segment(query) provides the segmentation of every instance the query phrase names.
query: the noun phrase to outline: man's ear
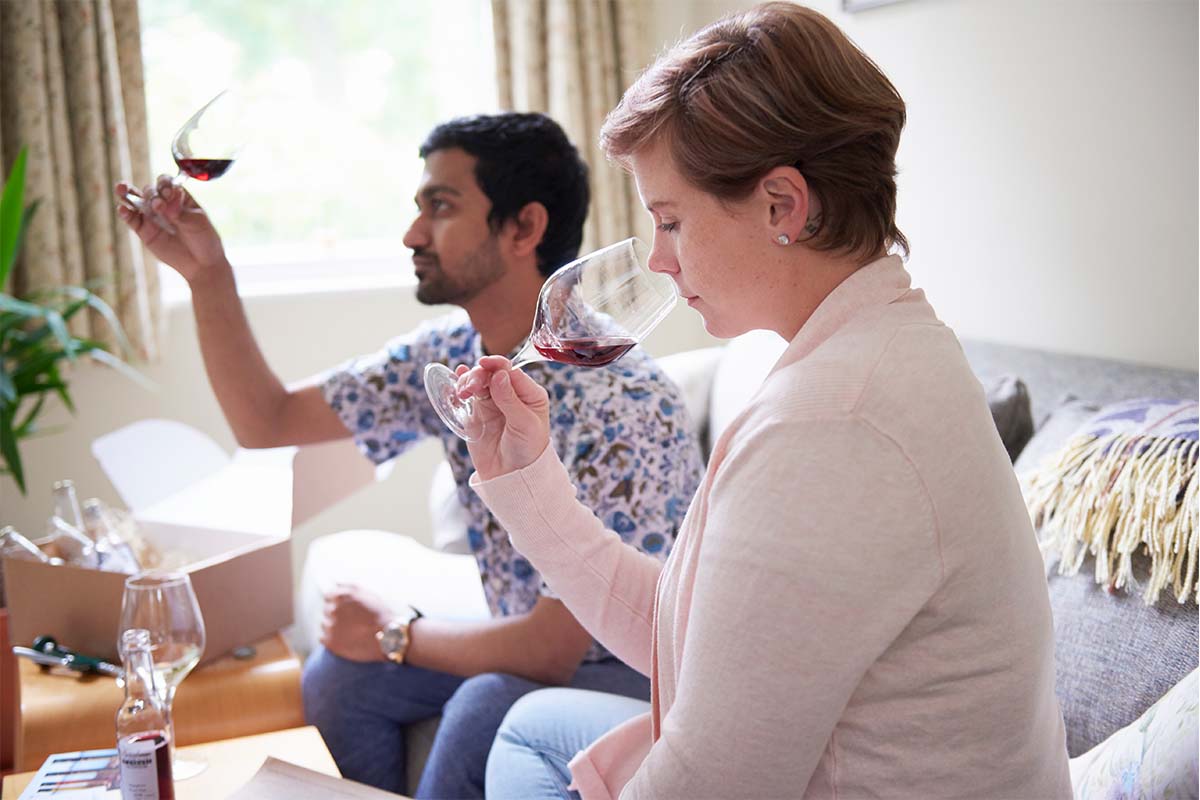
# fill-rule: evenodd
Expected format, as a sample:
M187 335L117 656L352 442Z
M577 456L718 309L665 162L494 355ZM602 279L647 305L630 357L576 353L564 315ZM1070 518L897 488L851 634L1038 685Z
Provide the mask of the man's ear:
M527 204L518 212L517 216L506 224L512 226L512 246L514 254L520 257L527 257L536 254L536 249L543 239L548 223L548 213L545 207L539 202L534 201Z
M770 170L760 181L759 188L767 210L766 224L771 230L772 239L783 233L794 243L804 237L805 225L815 210L813 206L814 198L804 177L795 167L781 166Z

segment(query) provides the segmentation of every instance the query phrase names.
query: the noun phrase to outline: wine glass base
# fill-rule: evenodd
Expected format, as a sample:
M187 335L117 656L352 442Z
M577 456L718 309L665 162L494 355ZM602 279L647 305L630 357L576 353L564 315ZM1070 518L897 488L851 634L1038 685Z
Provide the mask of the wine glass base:
M209 766L207 761L176 757L172 765L172 772L173 780L177 781L186 780L197 776L204 772Z
M473 415L473 401L459 398L456 391L457 377L451 369L441 363L429 363L424 370L424 383L427 394L434 409L447 428L465 441L477 441L482 433L482 428Z

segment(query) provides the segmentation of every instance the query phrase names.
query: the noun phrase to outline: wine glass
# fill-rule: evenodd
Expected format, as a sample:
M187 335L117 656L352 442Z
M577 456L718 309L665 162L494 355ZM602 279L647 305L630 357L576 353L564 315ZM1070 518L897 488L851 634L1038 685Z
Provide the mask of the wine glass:
M190 579L186 573L147 571L126 578L118 636L118 647L126 630L142 628L149 632L156 684L170 724L172 755L174 759L175 732L171 709L177 686L197 664L205 648L205 626ZM200 773L208 765L204 762L175 759L174 776L178 781Z
M617 360L639 342L665 317L678 299L672 279L648 270L648 252L644 243L633 237L583 256L555 271L545 282L539 294L532 331L512 362L514 369L543 359L584 367L599 367ZM456 392L457 375L446 365L431 362L424 370L424 385L436 412L449 429L466 441L478 441L485 427L481 418L475 418L472 399L461 399Z
M247 125L236 97L229 89L221 91L187 120L175 135L171 147L173 157L180 171L172 180L172 185L179 186L187 176L204 182L220 178L230 169L244 145L244 135ZM176 233L173 225L149 208L150 197L144 197L132 188L122 202L130 209L144 214L170 234Z

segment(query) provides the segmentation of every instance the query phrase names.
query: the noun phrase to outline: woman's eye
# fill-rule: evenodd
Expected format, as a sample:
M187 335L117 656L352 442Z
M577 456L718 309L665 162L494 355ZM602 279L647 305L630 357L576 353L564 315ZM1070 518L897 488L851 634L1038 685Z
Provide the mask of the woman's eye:
M670 223L661 223L657 226L659 230L666 233L670 233L675 231L678 227L678 222L672 222Z

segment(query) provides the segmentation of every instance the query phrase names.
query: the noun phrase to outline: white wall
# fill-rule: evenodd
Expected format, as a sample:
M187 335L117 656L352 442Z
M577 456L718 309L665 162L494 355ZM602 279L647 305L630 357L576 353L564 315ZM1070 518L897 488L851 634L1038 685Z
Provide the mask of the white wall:
M1197 3L1193 0L910 0L853 14L842 13L840 0L812 0L806 3L834 19L885 71L907 102L909 115L899 154L899 223L913 245L909 269L945 320L964 336L1182 368L1197 369L1197 140ZM655 3L653 29L666 41L752 3L736 0Z

